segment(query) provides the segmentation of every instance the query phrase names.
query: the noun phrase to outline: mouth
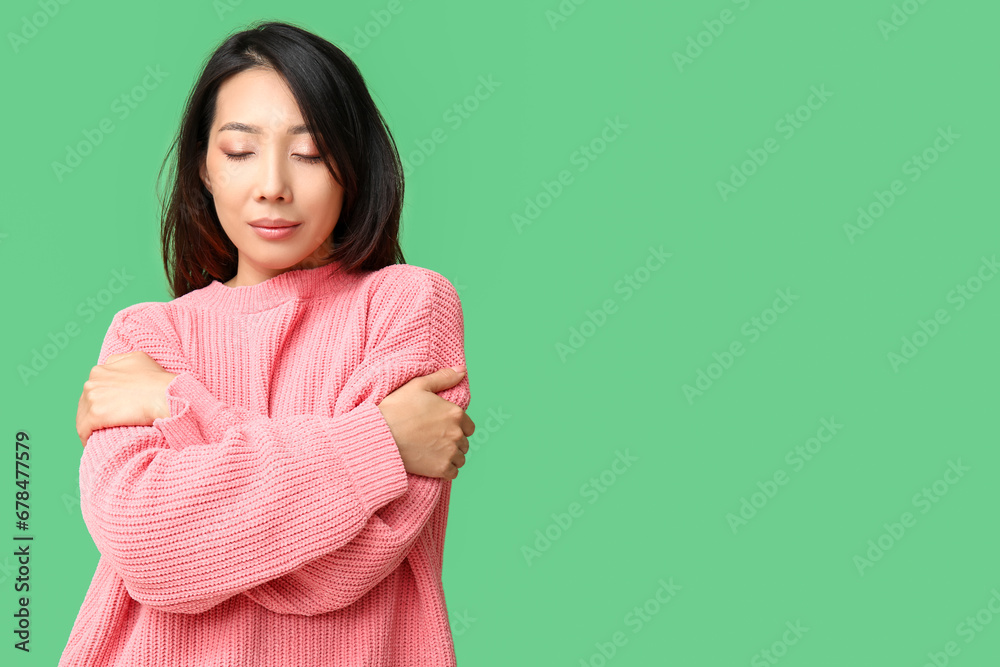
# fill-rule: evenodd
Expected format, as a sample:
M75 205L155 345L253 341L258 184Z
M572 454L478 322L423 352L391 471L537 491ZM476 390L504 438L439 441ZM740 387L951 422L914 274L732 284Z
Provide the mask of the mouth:
M250 225L256 234L260 237L269 240L278 240L290 237L301 226L301 222L283 226L266 226L254 224Z
M298 223L279 218L274 219L266 218L262 218L248 223L249 225L257 228L270 229L278 229L298 226L302 223Z

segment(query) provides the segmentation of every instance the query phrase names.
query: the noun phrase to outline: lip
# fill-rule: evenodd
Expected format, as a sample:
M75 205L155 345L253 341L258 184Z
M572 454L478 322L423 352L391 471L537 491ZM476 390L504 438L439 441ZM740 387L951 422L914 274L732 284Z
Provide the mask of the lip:
M248 224L254 227L269 228L282 228L295 226L302 223L291 221L281 218L261 218L250 222Z
M290 226L276 227L264 227L251 225L251 227L258 236L267 240L281 240L291 236L303 225L299 224L294 224Z

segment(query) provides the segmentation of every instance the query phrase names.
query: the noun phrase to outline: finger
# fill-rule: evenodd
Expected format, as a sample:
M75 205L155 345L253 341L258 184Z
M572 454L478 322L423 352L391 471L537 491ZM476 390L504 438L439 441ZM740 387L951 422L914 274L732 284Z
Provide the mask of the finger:
M112 354L108 356L103 365L108 365L117 361L119 361L131 353L115 353L117 354Z
M464 436L459 440L458 444L459 450L463 453L461 454L466 454L469 450L470 445L468 439Z
M465 373L460 373L449 367L437 371L419 378L421 387L427 390L435 393L454 386L460 382L465 377Z
M462 467L465 463L465 458L464 454L459 453L452 457L451 462L456 468Z
M460 425L464 434L467 436L473 435L475 430L475 425L472 419L468 415L467 413L463 413L463 415L460 421Z

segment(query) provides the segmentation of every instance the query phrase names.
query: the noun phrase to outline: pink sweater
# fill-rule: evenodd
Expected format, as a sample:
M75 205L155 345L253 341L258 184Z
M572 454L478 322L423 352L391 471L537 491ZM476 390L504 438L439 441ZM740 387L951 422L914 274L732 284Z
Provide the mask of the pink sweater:
M408 666L431 667L456 665L441 576L451 481L408 474L377 403L409 379L464 362L463 309L453 285L437 272L411 265L395 265L359 276L346 275L337 262L319 268L288 271L257 285L231 288L217 282L166 303L144 301L115 314L98 357L142 349L175 377L166 390L171 417L156 419L151 426L121 426L95 430L83 451L80 472L82 517L101 556L60 661L59 666L226 667ZM438 395L467 409L470 399L468 379Z

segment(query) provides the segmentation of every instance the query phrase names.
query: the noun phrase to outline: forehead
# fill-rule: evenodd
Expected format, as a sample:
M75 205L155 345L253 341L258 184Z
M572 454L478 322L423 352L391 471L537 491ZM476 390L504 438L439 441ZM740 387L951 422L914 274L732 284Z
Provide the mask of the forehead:
M215 118L217 132L233 132L266 135L274 133L285 134L308 134L309 130L304 123L301 113L291 91L281 76L272 70L252 69L235 74L222 83L217 94Z

